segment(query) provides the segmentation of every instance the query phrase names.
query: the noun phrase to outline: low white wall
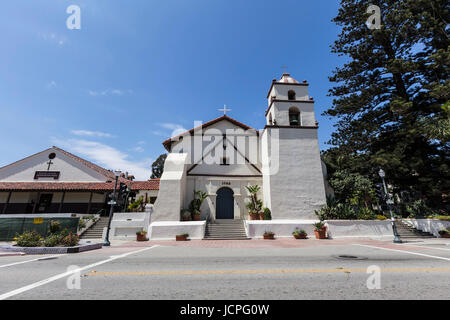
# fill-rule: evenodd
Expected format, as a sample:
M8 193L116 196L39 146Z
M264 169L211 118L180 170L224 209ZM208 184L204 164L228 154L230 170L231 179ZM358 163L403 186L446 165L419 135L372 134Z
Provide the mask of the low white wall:
M450 221L446 221L434 219L404 219L404 223L405 222L409 224L413 227L419 230L430 233L437 237L441 237L440 236L438 232L439 230L450 228Z
M314 229L313 224L320 220L246 220L245 225L247 237L252 238L262 238L265 231L275 232L275 238L280 238L293 237L292 233L296 228L305 230L310 237L314 237Z
M198 240L204 238L205 231L206 221L188 221L184 222L174 221L158 221L150 224L149 231L149 238L152 240L175 240L177 234L188 233L190 239Z
M331 238L358 237L368 237L372 238L385 237L393 237L393 232L391 220L328 220L326 221L328 237Z
M123 239L121 240L131 239L136 240L136 232L141 231L148 231L148 228L150 220L150 212L139 212L137 213L114 213L113 218L111 222L111 226L110 235L112 239Z

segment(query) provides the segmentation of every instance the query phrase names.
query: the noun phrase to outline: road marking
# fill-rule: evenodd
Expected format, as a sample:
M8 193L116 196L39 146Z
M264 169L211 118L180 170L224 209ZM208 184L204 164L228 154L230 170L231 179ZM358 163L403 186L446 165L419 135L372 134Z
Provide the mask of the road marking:
M390 251L405 253L409 254L422 256L427 257L444 260L449 261L450 261L450 258L440 257L441 256L436 256L420 253L403 250L400 250L387 248L375 246L358 244L354 244L352 245L365 247L378 249Z
M159 245L155 245L150 247L139 250L134 251L119 255L112 256L108 259L97 262L80 268L62 273L40 281L0 295L0 300L3 300L19 294L33 289L52 282L66 277L71 275L100 265L125 257L129 255L138 253L149 250L154 248L159 247Z
M439 250L450 251L450 249L444 248L440 248L432 247L417 245L412 245L408 244L408 246L411 246L419 248L426 248L435 250ZM397 244L400 246L401 246L401 244Z
M367 273L367 269L365 268L346 269L340 268L334 269L289 269L259 270L196 270L174 271L147 271L125 272L98 272L94 271L89 273L88 276L125 276L129 275L133 276L160 275L206 275L229 274L281 274L304 273ZM450 268L385 268L380 270L383 272L450 272Z
M62 255L50 255L52 256L47 256L34 259L22 261L8 264L4 265L1 265L0 268L2 268L16 265L23 264L30 262L41 260L44 260L49 258L58 257Z

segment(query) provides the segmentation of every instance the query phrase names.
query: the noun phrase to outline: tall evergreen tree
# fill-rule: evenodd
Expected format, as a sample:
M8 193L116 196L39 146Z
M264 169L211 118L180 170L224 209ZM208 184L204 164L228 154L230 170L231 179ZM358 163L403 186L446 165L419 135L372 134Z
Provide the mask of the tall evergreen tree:
M450 82L449 78L450 46L447 23L450 19L449 3L445 0L341 0L341 8L333 21L343 29L332 47L332 52L348 57L348 62L335 70L329 80L337 84L328 93L334 97L333 106L323 114L337 119L336 130L330 142L334 147L325 152L325 158L338 167L338 159L345 170L351 164L352 171L371 175L374 179L380 166L386 171L388 180L397 190L416 190L436 204L441 202L442 194L449 191L449 131L450 127L449 116ZM371 14L366 11L372 3L381 9L381 28L371 30L366 23Z
M152 167L152 172L151 179L159 178L162 176L164 169L164 164L167 157L167 154L161 154L157 159L157 160L153 162Z

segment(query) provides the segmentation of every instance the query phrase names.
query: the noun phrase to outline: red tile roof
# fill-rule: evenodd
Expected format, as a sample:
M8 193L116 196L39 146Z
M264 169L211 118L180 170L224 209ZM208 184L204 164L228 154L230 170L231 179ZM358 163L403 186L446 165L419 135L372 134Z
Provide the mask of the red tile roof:
M200 126L191 129L186 131L185 132L170 138L166 140L162 143L165 148L169 151L171 142L179 137L186 135L188 133L192 135L194 131L199 129L203 129L216 123L223 120L226 120L246 130L252 130L256 132L258 135L258 131L253 128L246 125L236 120L225 115L222 116L205 123Z
M98 183L94 182L30 182L0 182L0 191L113 191L115 183L113 182ZM125 182L133 191L144 190L159 190L159 179L152 179L147 181L127 181Z

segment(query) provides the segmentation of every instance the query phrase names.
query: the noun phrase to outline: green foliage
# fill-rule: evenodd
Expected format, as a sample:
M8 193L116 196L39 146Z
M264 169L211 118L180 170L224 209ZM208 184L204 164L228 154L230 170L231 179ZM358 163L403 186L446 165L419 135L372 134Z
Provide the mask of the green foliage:
M187 233L181 233L183 234L178 234L175 236L180 236L189 237L189 234Z
M325 223L321 221L318 222L313 224L314 227L316 231L320 231L321 230L325 227Z
M433 210L429 207L427 205L424 200L418 200L406 205L406 212L408 213L408 217L410 218L421 217L426 217L432 214Z
M386 216L382 215L378 215L380 214L376 215L376 219L379 220L385 220L388 218Z
M20 247L37 247L41 245L41 235L35 231L30 231L32 232L25 232L22 234L17 236L16 244Z
M264 208L263 210L264 216L264 220L272 220L271 214L271 210L268 208Z
M297 236L307 236L307 232L305 230L296 228L296 229L292 234L292 235Z
M141 230L143 231L138 231L137 230L136 235L146 235L147 233L148 232Z
M370 30L365 24L370 14L366 12L369 2L357 0L341 0L340 10L333 20L342 30L332 47L332 52L345 57L344 64L335 69L329 80L336 85L328 92L333 98L333 106L324 112L325 116L333 117L337 128L329 142L333 147L324 152L324 158L331 178L336 170L345 170L365 176L374 181L379 179L376 172L381 166L385 170L388 183L393 186L393 192L406 191L420 194L428 199L432 207L444 207L442 195L450 189L449 137L450 128L449 115L450 85L449 67L450 57L448 30L450 12L447 0L381 0L374 2L381 8L382 26L380 30ZM358 195L356 203L366 196Z
M161 178L162 175L164 170L164 164L167 157L167 154L161 154L157 159L157 160L153 162L152 167L152 172L151 179L160 178Z
M84 219L80 219L78 225L78 230L80 230L86 227L86 220Z
M367 207L375 200L375 193L373 189L373 185L370 179L364 177L358 173L352 173L347 170L338 170L330 177L329 182L335 193L336 199L342 202L357 206L364 205Z
M263 235L266 236L273 236L276 234L273 232L269 231L265 231Z
M246 186L246 188L250 194L250 202L246 203L246 207L248 210L250 214L257 214L261 212L263 207L263 203L262 200L258 199L257 194L259 191L261 187L257 185L252 185L254 186Z
M61 223L59 221L55 221L51 220L50 219L48 227L49 229L49 234L55 234L61 231ZM80 220L81 222L81 219Z
M351 205L344 203L338 203L336 204L326 205L319 210L315 210L315 213L321 221L328 220L335 220L339 219L344 220L353 220L358 218L355 209Z
M373 220L377 219L377 216L373 210L366 208L360 208L358 212L358 216L357 218L361 220Z
M53 234L44 239L43 244L46 247L54 247L60 244L61 236L58 234Z
M200 214L201 212L201 207L203 203L206 199L208 197L207 193L200 190L194 190L194 198L191 202L189 206L189 211L193 214Z
M66 235L61 238L60 242L62 246L68 247L77 246L79 242L79 238L78 235L71 232L68 232L70 233Z
M140 196L137 200L129 204L128 209L129 211L134 212L142 211L144 208L145 203L144 202L144 197L142 196Z

